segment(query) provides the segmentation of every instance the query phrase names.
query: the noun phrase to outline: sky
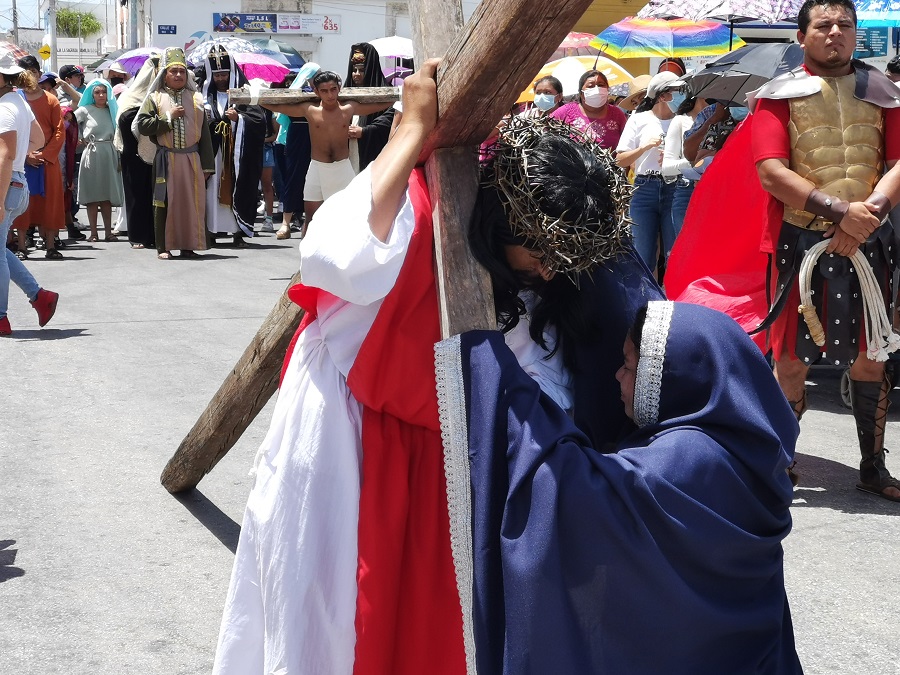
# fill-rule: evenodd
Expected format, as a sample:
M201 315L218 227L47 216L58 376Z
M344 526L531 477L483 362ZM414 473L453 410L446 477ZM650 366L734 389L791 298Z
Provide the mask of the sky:
M37 27L38 21L38 4L37 0L17 0L17 6L19 17L19 25L22 27ZM12 28L12 4L11 0L0 0L0 30L7 31Z

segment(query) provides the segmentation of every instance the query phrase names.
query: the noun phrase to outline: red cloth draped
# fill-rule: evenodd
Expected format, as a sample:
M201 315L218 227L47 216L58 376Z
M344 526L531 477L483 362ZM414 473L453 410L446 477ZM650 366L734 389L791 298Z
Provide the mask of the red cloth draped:
M363 422L363 460L359 526L359 555L355 675L386 675L457 674L465 672L461 611L450 545L442 444L438 419L433 346L440 338L433 249L432 210L423 171L418 169L410 179L410 196L415 214L415 231L396 285L386 298L349 374L348 384L355 397L365 406Z
M397 282L385 300L349 374L348 387L363 407L363 456L359 519L355 675L458 675L466 672L461 611L450 545L449 523L434 370L434 345L440 338L434 263L431 206L423 171L419 169L410 176L409 193L415 215L415 230ZM289 289L290 298L308 310L287 354L291 354L298 335L313 318L320 291L299 285Z
M766 285L768 254L777 240L782 218L782 205L762 189L752 156L751 140L754 115L750 115L731 135L697 185L690 202L683 227L671 252L665 276L665 290L670 299L704 305L726 313L748 331L758 326L768 312ZM767 350L765 333L754 335L754 340L763 351Z

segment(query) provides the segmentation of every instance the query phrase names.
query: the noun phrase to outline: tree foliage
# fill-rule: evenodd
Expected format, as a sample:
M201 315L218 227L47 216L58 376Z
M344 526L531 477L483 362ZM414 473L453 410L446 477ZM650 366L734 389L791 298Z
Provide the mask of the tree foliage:
M87 37L98 33L103 30L103 26L93 14L89 12L84 12L68 9L60 9L57 11L56 22L58 34L65 37ZM80 20L80 32L79 29L79 18Z

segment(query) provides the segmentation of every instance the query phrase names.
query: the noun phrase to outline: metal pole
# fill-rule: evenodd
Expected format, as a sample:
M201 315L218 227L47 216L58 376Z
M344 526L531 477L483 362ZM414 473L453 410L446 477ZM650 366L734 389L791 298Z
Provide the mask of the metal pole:
M51 51L50 62L50 70L53 72L58 72L57 65L57 30L56 21L57 11L56 0L49 0L48 19L50 38L50 47Z
M130 49L135 49L139 47L138 40L138 17L137 4L138 0L128 0L130 12L129 13L129 21Z
M81 14L79 14L77 18L78 22L78 63L80 67L82 64L82 29L81 31L82 19Z

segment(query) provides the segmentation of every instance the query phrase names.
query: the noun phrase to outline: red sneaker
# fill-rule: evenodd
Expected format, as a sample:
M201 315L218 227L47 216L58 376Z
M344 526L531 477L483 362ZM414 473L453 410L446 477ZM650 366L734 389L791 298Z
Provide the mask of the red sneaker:
M37 312L39 321L39 326L43 327L50 321L56 311L59 295L54 292L45 290L41 287L36 298L31 304Z
M11 326L8 317L3 317L0 321L0 336L6 336L11 335Z

